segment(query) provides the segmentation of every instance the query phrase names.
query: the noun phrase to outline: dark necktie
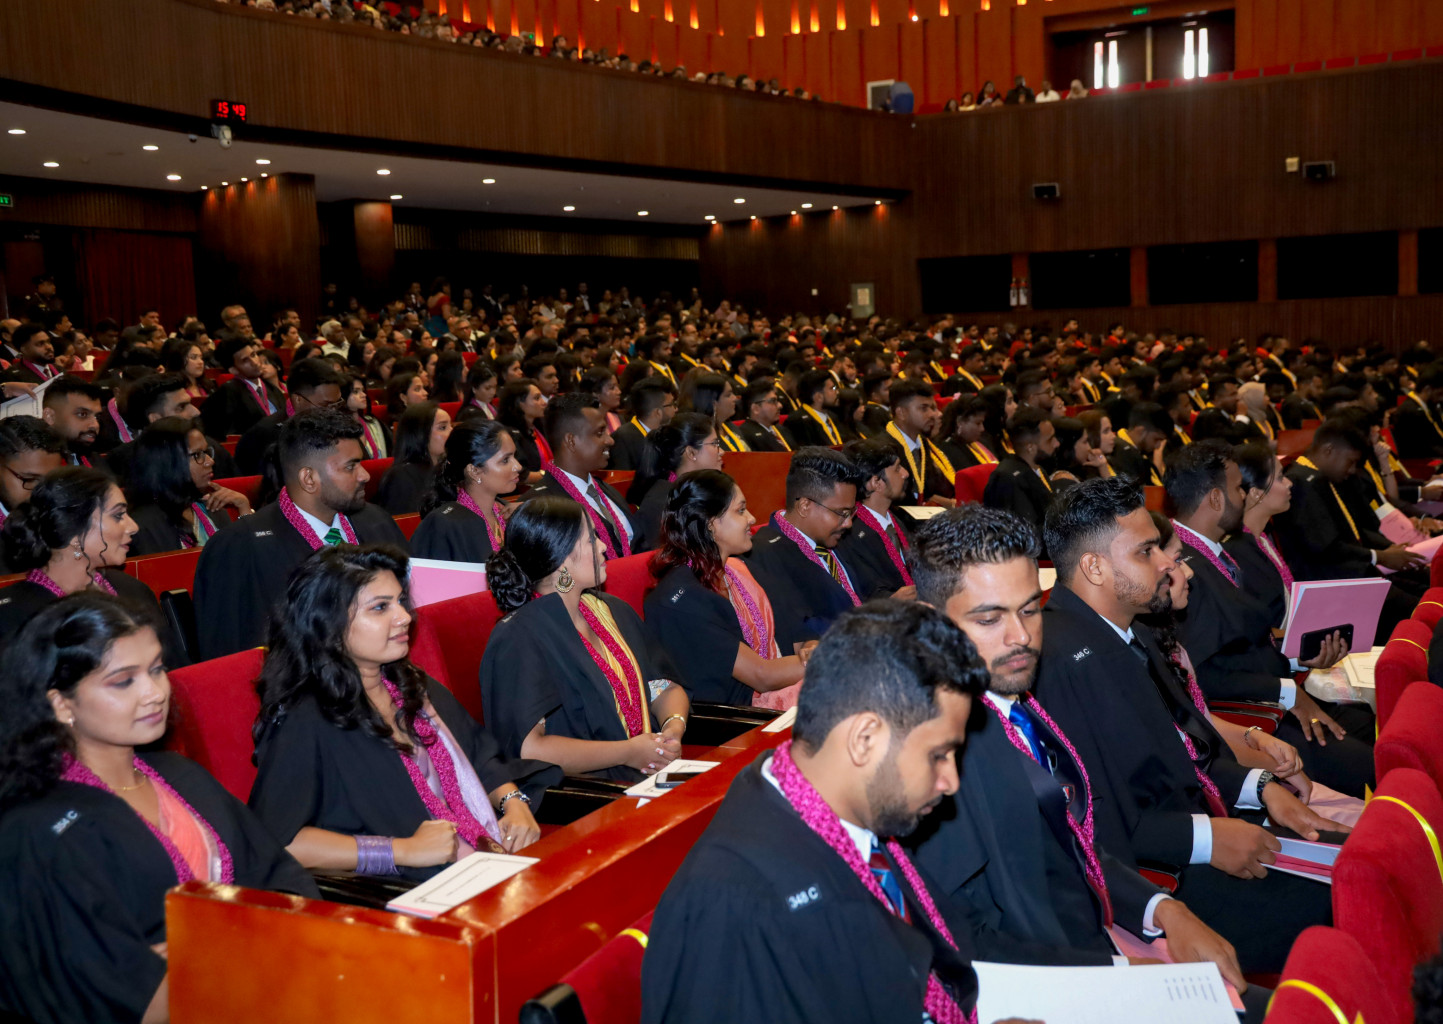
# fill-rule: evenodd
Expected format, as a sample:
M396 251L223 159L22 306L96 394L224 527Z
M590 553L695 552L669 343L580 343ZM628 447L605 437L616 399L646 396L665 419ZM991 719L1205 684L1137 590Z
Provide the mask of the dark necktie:
M342 533L334 524L327 532L323 539L323 544L327 546L333 546L342 542L344 538Z
M832 550L821 545L817 545L815 549L824 566L836 582L842 583L841 567Z
M899 553L905 550L905 545L894 523L890 523L886 526L885 531L890 539L894 547Z
M869 865L873 875L887 898L891 911L904 920L911 921L903 892L889 861L874 837L872 844Z
M1231 580L1235 585L1239 583L1240 577L1240 570L1234 558L1224 549L1219 548L1219 555L1220 560Z
M1174 722L1175 727L1191 762L1211 816L1218 817L1230 817L1216 785L1198 763L1198 755L1193 740L1182 727ZM1150 657L1146 649L1134 635L1129 642L1129 648L1144 664L1159 693L1166 703L1165 689L1158 678Z
M1051 773L1052 769L1051 764L1031 716L1026 712L1021 701L1014 701L1009 711L1008 719L1011 723L1025 739L1035 760Z
M621 529L611 512L608 502L604 500L593 478L589 483L586 492L594 507L598 511L611 535L613 545L619 550L621 538Z

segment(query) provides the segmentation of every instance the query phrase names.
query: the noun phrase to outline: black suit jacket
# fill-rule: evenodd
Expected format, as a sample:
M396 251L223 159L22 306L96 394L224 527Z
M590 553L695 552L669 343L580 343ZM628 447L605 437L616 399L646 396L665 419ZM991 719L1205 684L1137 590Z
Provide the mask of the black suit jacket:
M1318 580L1376 577L1378 572L1372 561L1371 549L1354 536L1334 497L1328 480L1319 472L1294 461L1285 472L1293 484L1290 508L1275 518L1274 533L1284 558L1298 580Z
M772 433L755 421L747 420L735 429L753 451L781 452L795 449L797 445L783 426L779 425L774 429L780 432L785 440L785 445Z
M627 421L612 433L614 445L610 453L609 469L636 471L639 467L642 453L645 443L645 437L633 422Z
M988 479L983 498L983 505L1011 511L1035 526L1040 536L1046 511L1054 494L1026 462L1016 455L1008 455L1002 459L997 468Z
M1179 637L1192 661L1198 682L1208 700L1279 701L1282 678L1292 676L1289 662L1271 640L1272 616L1267 589L1249 590L1239 568L1240 585L1236 586L1202 554L1185 545L1182 555L1194 572L1188 603L1179 623Z
M261 407L250 387L238 378L233 378L218 388L204 402L201 419L206 433L223 439L232 434L242 434L270 414ZM267 394L275 412L284 412L285 398L274 385L266 384Z
M836 552L848 570L858 596L864 600L879 597L889 597L907 583L889 556L882 535L859 518L854 518L852 525L837 546ZM894 506L891 512L894 524L904 539L911 537L911 523ZM905 559L907 550L903 546L898 553Z
M831 447L835 442L827 434L820 423L804 410L799 410L788 416L786 428L792 437L796 439L797 446L812 446ZM840 419L836 415L828 413L829 418L845 441L845 436Z
M748 566L772 602L778 644L783 655L793 654L796 642L819 639L840 613L853 605L845 590L825 569L808 559L796 544L769 524L755 534L751 551L746 557ZM856 590L859 577L845 559L837 556Z
M1177 731L1180 727L1190 736L1198 754L1198 766L1212 778L1228 808L1235 804L1248 774L1178 683L1147 626L1134 621L1133 632L1148 654L1150 671L1107 622L1064 585L1057 586L1044 610L1042 654L1035 690L1039 700L1070 739L1089 772L1094 795L1096 838L1109 852L1134 868L1144 859L1181 868L1189 862L1192 849L1192 815L1209 813L1203 790Z
M1405 397L1393 414L1391 428L1400 458L1419 459L1443 456L1443 435L1433 424L1443 425L1443 418L1435 407L1426 411L1413 399ZM1431 412L1432 420L1428 419Z
M612 487L603 481L593 478L601 492L609 499L610 503L624 515L632 532L632 552L636 553L640 550L646 550L636 546L638 541L645 542L644 537L634 514L624 497ZM571 497L548 470L542 481L532 486L523 496L523 501L544 496L567 498ZM619 538L613 533L612 542L614 550L621 551Z

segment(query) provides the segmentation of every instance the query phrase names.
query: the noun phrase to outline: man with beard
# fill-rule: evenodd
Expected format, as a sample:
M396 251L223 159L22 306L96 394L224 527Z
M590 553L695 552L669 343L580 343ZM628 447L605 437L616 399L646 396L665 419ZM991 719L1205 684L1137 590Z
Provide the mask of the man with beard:
M918 872L893 837L906 836L958 783L954 753L963 746L974 697L986 680L967 638L938 611L915 603L875 602L843 614L809 659L792 739L758 758L737 777L711 823L681 865L658 905L642 970L642 1021L729 1024L740 1022L964 1021L976 999L972 933L968 921L925 875Z
M6 381L40 384L59 375L60 371L53 365L54 354L51 336L43 325L38 323L22 323L12 331L9 345L17 353L5 377Z
M854 522L837 547L838 554L856 574L860 597L895 596L909 600L914 594L906 561L913 522L898 506L906 491L909 475L897 445L888 438L875 438L864 441L854 441L845 446L844 453L857 469L860 482Z
M1345 706L1316 700L1292 680L1293 667L1271 639L1272 613L1264 593L1253 589L1239 565L1222 546L1223 539L1242 530L1245 494L1240 471L1226 442L1215 439L1194 443L1175 455L1165 474L1166 493L1177 513L1174 524L1193 574L1187 609L1179 624L1179 638L1193 664L1199 686L1209 700L1277 702L1290 711L1274 735L1298 749L1308 775L1333 789L1361 798L1374 780L1372 740L1376 730L1376 717L1366 705ZM1329 638L1320 654L1302 668L1328 668L1348 652L1340 640Z
M263 643L271 609L284 602L288 580L293 570L313 551L325 545L387 543L407 547L405 537L385 510L365 502L364 485L370 477L362 466L361 425L343 411L332 409L310 409L288 420L282 427L276 446L283 487L278 499L241 523L216 534L203 548L196 570L195 591L201 658L215 658Z
M1032 526L1011 513L973 504L933 517L917 531L909 559L920 599L944 611L968 636L991 673L960 766L959 791L922 824L909 843L916 848L918 861L952 898L964 904L990 926L1017 939L1055 948L1045 962L1107 964L1117 950L1107 932L1113 925L1132 934L1125 948L1142 953L1145 942L1166 934L1169 958L1175 962L1213 960L1231 983L1247 991L1232 946L1175 899L1109 853L1090 836L1094 814L1089 779L1064 732L1040 709L1032 692L1042 644L1042 593L1037 566L1041 544ZM1250 1020L1262 1020L1268 993L1256 989L1245 994Z
M1067 735L1089 775L1094 801L1095 838L1108 852L1134 868L1141 862L1165 865L1179 875L1178 895L1210 926L1232 943L1244 972L1279 973L1293 939L1307 926L1332 922L1329 888L1313 881L1268 870L1281 846L1275 837L1239 814L1266 812L1271 821L1313 840L1321 830L1347 830L1315 814L1267 770L1243 768L1188 694L1179 668L1165 657L1156 638L1137 616L1170 609L1169 572L1177 565L1161 550L1159 535L1137 489L1123 479L1088 480L1059 495L1047 514L1045 534L1059 580L1042 615L1045 627L1036 691L1042 705Z
M72 375L62 375L51 383L45 392L42 401L42 420L66 441L69 450L67 461L73 465L90 466L100 428L99 419L107 393L101 388Z

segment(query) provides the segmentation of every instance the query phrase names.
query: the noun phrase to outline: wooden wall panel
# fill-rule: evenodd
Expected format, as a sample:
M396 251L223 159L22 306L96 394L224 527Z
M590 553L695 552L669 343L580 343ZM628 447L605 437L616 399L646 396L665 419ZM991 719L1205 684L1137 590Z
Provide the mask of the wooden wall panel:
M197 230L195 194L104 186L30 178L5 176L0 182L0 190L14 196L15 206L0 209L0 224L49 224L83 228L103 228L138 231L188 233Z

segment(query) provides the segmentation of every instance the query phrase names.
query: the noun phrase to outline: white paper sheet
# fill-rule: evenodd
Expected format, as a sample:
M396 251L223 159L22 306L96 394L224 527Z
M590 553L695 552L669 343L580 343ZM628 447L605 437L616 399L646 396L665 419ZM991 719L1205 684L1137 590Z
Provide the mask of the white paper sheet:
M476 852L462 859L437 875L387 904L387 909L432 919L489 889L538 862L538 858L480 852Z
M673 772L706 771L717 766L720 762L678 759L672 762L664 769L627 789L624 794L635 797L656 798L681 787L659 788L656 784L657 775Z
M1011 1018L1042 1020L1049 1024L1238 1024L1236 1013L1215 963L1195 963L1118 967L1044 967L974 962L980 986L977 1017L981 1023Z
M778 733L792 727L796 719L798 708L794 705L764 727L762 731L766 733Z
M915 520L921 522L929 519L946 511L942 506L902 506L901 509Z

